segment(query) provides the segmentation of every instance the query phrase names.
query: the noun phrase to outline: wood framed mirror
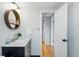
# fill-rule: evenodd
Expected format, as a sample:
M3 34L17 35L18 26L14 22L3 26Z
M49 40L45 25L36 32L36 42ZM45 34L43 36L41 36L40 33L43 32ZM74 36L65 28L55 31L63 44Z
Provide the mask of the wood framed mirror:
M5 24L6 24L8 28L13 30L17 29L20 25L20 17L17 11L13 9L9 10L7 10L4 15Z

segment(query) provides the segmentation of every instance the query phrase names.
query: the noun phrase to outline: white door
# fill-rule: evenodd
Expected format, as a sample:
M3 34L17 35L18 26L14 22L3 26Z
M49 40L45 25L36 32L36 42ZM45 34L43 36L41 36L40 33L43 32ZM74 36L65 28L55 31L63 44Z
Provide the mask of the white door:
M68 42L67 37L67 4L65 4L59 8L55 13L55 15L54 22L55 20L54 25L54 52L56 57L66 57L67 55L67 40Z

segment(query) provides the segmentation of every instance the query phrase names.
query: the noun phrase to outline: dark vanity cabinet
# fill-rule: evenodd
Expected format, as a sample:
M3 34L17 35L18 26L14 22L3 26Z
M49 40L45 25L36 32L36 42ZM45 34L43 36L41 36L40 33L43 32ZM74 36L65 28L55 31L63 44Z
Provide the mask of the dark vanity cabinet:
M24 52L25 48L26 47L2 47L2 55L6 57L24 57L25 55L25 50Z
M10 47L6 46L8 47L4 46L2 48L2 56L9 57L30 57L31 53L31 40L29 40L27 44L24 46L15 46L11 47L9 46Z

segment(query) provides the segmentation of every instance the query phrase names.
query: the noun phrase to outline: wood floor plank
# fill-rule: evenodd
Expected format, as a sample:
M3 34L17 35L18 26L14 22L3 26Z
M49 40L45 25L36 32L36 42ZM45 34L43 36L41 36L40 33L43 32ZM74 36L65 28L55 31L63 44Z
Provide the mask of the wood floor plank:
M42 42L42 57L54 57L54 47L50 45L46 45L45 42Z

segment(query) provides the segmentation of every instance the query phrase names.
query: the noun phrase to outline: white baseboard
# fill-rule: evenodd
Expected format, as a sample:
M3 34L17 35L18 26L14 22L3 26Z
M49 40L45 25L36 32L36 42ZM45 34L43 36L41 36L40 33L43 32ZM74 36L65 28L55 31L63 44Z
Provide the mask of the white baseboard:
M50 42L45 42L46 45L49 45L53 46L55 44L53 42L49 43Z

